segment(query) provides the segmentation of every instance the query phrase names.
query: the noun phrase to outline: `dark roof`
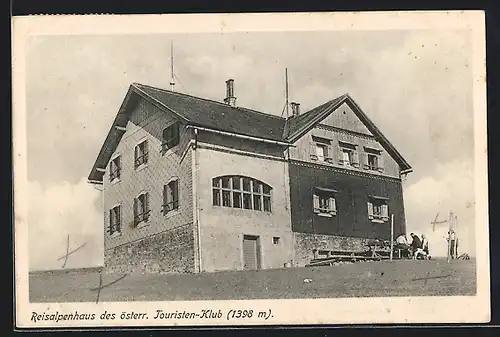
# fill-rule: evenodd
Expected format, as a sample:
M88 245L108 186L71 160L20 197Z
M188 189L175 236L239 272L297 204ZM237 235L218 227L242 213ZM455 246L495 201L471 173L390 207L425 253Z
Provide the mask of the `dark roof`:
M117 129L115 126L125 126L130 116L129 102L137 97L131 94L136 94L153 104L161 110L168 111L176 115L181 120L190 125L269 140L292 144L306 133L313 127L344 103L348 104L381 144L398 163L403 170L411 170L410 166L347 93L310 110L296 117L286 118L241 107L234 107L224 103L136 83L133 83L130 87L100 151L89 176L89 181L102 181L104 172L97 169L106 167L124 132Z
M233 107L227 104L184 94L156 88L142 84L134 83L134 86L167 107L172 111L179 115L186 121L193 125L210 128L233 133L279 141L283 141L282 137L286 119L275 115L260 112L240 107Z

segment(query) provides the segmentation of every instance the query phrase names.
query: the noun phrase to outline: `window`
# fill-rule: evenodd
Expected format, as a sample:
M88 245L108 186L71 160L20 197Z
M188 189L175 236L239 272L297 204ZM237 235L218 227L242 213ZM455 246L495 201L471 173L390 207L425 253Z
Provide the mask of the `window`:
M271 187L265 183L249 177L237 176L224 176L220 177L212 178L213 202L213 206L220 206L244 209L271 212Z
M121 206L120 205L113 207L109 212L109 223L108 232L111 236L120 234L121 232Z
M121 169L121 161L120 156L115 157L110 163L110 170L109 177L110 181L114 181L116 179L120 179Z
M339 154L338 156L339 164L344 166L355 167L359 167L359 162L358 158L357 145L350 143L342 141L339 141Z
M316 155L319 161L325 161L325 159L328 155L328 148L325 144L317 143L316 144Z
M178 145L180 137L179 136L179 125L178 123L174 123L168 127L163 130L162 138L162 154L164 154L167 150L172 148Z
M368 169L373 170L377 170L378 168L378 158L376 155L372 154L368 154L367 157Z
M147 163L148 161L148 146L147 139L139 144L135 147L135 162L134 166L136 169L140 166Z
M149 197L148 193L143 193L134 199L134 226L138 226L140 223L147 222L149 218L149 212L150 214L149 205Z
M162 211L163 209L163 214L166 214L171 211L175 210L179 208L179 197L178 184L178 180L172 180L166 185L164 185L163 194L163 204Z
M368 170L380 171L381 173L383 170L383 160L382 151L378 149L367 147L365 147L366 154L365 159L365 164L364 168Z
M332 217L330 216L336 215L337 211L335 195L336 191L332 189L322 188L315 188L313 196L313 209L314 213L319 214L317 215Z
M342 152L342 159L343 165L347 166L351 166L353 163L353 151L348 149L343 149Z
M279 244L280 240L280 237L273 237L273 244Z
M331 162L332 159L331 156L332 155L330 147L331 147L331 141L328 139L312 136L311 151L310 155L312 160Z
M379 197L370 197L368 203L367 202L368 208L368 218L374 222L384 222L389 220L388 210L387 199Z

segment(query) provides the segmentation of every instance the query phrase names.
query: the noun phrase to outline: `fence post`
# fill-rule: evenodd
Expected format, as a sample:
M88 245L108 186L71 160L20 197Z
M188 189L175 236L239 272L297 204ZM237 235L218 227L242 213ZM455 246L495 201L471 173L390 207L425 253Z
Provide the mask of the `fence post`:
M391 229L390 246L390 261L394 260L393 259L394 241L394 214L391 214Z

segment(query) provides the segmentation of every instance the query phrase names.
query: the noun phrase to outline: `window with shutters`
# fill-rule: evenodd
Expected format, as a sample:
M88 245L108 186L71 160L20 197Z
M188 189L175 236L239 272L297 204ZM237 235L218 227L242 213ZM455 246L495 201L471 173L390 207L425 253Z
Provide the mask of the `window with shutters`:
M146 191L134 199L134 226L136 227L140 227L145 226L149 218L150 213L149 204L149 195Z
M163 130L162 137L162 145L161 151L163 155L168 150L173 148L179 144L180 137L179 136L179 125L178 123L174 123L168 127Z
M323 162L332 162L331 141L328 139L312 136L312 143L311 152L310 156L312 160Z
M272 188L268 185L258 180L249 177L241 176L220 176L212 179L212 188L213 206L219 206L253 210L258 211L271 212L272 208L271 198Z
M324 216L331 217L337 214L337 208L335 195L336 191L332 189L316 187L314 191L313 198L313 212L320 216Z
M144 166L148 161L148 144L147 140L144 140L135 147L134 162L134 168L137 169L140 167Z
M164 185L163 192L163 205L162 209L164 216L170 212L179 208L179 184L177 179L169 182L168 184Z
M370 197L367 203L368 209L368 218L373 222L385 222L389 220L388 205L388 199L381 197Z
M383 162L382 151L377 149L366 147L365 148L365 158L364 169L368 170L375 171L383 172L384 168L383 167Z
M110 167L109 178L110 182L115 182L120 180L121 172L121 158L120 156L116 156L110 163Z
M122 227L121 218L121 207L122 206L118 205L109 210L109 220L108 233L109 233L112 238L121 234L121 225Z
M339 164L343 166L354 167L359 167L358 152L357 154L356 147L358 147L354 144L339 141L339 157L338 155Z

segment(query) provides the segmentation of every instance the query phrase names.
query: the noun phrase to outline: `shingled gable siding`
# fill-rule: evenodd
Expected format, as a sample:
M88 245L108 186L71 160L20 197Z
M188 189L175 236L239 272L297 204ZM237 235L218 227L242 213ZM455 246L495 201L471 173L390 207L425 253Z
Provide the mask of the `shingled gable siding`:
M369 196L389 197L388 204L389 214L394 214L395 220L395 236L406 231L401 180L370 176L332 168L328 169L319 165L291 162L290 167L291 213L292 228L294 232L303 233L333 235L349 237L390 239L390 222L378 223L372 222L368 217L367 203ZM313 213L313 195L315 186L320 187L329 187L336 190L335 194L337 210L337 214L332 217L323 217Z
M358 168L353 167L349 169L364 172L368 171L363 168L364 155L366 155L364 147L381 149L383 171L370 171L371 174L395 177L399 177L399 166L395 160L386 152L364 125L357 117L347 104L344 104L336 110L317 125L305 135L295 142L295 147L290 148L290 155L291 159L319 163L311 158L311 154L314 146L313 136L330 140L331 145L329 149L329 155L332 159L331 163L320 162L320 164L336 167L343 167L339 162L340 158L340 151L339 142L342 142L357 145L356 150L360 164Z
M259 247L262 268L281 268L292 259L292 236L288 203L288 170L285 162L256 156L246 155L200 146L196 152L198 169L198 180L197 184L201 241L203 271L230 270L243 269L243 235L259 236ZM218 206L213 206L212 193L212 178L224 175L238 175L247 176L261 181L271 186L272 190L272 212L267 212ZM228 148L235 147L249 150L253 143L245 140L234 140L223 144ZM261 154L264 144L255 144L254 154ZM273 243L273 237L279 237L279 243Z
M180 261L190 261L188 266L173 268L177 269L193 269L192 263L194 254L193 231L191 152L189 145L192 131L181 127L179 146L161 155L162 130L176 120L173 116L161 111L151 104L141 99L132 112L126 131L117 148L114 155L120 155L122 167L120 181L109 183L109 163L104 179L104 197L105 263L108 268L123 269L128 264L144 267L154 262L151 258L153 250L161 250L163 255L157 255L163 259L176 259ZM168 183L172 179L179 179L179 209L164 215L162 211L163 199L163 185ZM142 192L147 192L149 196L149 204L150 216L144 227L134 229L133 222L134 215L133 211L134 199ZM121 204L122 218L121 236L111 237L107 231L109 223L109 209L117 204ZM149 157L146 165L140 169L134 169L134 147L143 140L147 140ZM176 249L160 249L163 244ZM179 236L171 234L179 231L185 234ZM165 266L165 261L156 261L155 263ZM170 244L166 238L174 239ZM181 251L183 256L178 256ZM118 264L124 264L121 268Z

